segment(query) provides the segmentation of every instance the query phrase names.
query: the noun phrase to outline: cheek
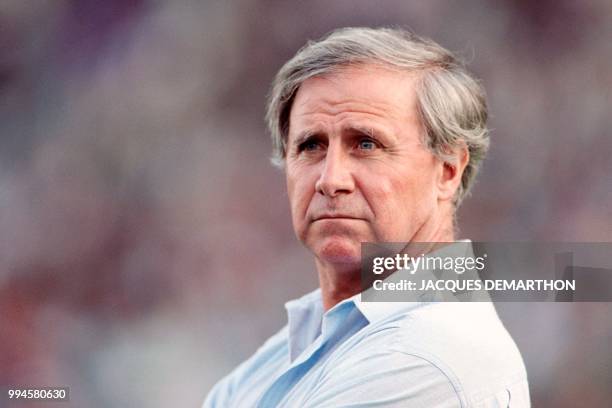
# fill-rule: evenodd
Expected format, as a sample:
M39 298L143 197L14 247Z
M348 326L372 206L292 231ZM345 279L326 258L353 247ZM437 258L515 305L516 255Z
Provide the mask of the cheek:
M290 207L291 209L292 217L295 223L305 217L314 189L314 184L309 181L307 176L299 172L297 172L291 169L287 169L287 189Z
M368 198L374 210L387 212L391 212L390 216L397 216L397 211L410 206L418 192L418 185L408 176L399 174L393 177L382 175L373 178L367 187L368 194Z
M404 167L391 177L389 177L389 188L391 192L401 198L402 203L407 205L412 208L427 207L435 203L436 193L435 195L436 165L435 159L428 154L424 157L420 157L412 162L410 168Z
M402 228L403 223L416 221L425 210L431 206L435 196L432 192L431 182L416 174L404 174L396 174L392 177L381 175L371 179L373 180L367 187L368 195L368 200L376 217L377 223L379 227L385 230L391 230L395 227Z

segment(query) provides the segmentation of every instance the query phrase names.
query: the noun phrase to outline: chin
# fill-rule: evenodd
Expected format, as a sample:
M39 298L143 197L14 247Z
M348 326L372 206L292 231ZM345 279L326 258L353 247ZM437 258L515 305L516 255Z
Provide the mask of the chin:
M316 256L321 260L326 262L338 264L360 264L361 260L361 247L360 243L346 238L336 237L323 239L325 240L318 245L315 251Z

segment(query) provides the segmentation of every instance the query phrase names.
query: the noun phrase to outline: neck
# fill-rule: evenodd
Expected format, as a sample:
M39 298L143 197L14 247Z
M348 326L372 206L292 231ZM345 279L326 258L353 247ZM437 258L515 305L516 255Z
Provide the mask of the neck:
M360 264L334 264L316 259L316 265L318 273L324 309L326 311L330 309L338 303L361 292Z

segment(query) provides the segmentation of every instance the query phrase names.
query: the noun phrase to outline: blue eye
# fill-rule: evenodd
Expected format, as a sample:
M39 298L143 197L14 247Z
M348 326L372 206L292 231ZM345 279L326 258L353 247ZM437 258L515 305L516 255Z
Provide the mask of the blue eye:
M318 148L319 147L319 143L314 141L309 141L311 142L307 142L304 147L304 150L314 150Z
M308 140L298 145L298 150L299 152L304 151L313 151L318 149L320 144L318 141L314 140Z
M365 150L372 150L376 148L377 147L375 142L370 139L363 139L359 141L359 148Z

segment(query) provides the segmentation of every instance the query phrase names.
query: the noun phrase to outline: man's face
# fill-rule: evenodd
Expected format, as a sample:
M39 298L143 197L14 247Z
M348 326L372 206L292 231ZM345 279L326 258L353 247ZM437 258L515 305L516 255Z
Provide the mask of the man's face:
M445 167L422 143L422 128L416 111L415 76L371 66L345 68L335 73L306 80L301 86L295 98L290 115L290 127L287 143L286 176L294 229L298 238L322 261L338 264L357 264L360 260L360 242L406 242L426 237L439 218L440 182Z

